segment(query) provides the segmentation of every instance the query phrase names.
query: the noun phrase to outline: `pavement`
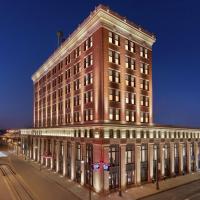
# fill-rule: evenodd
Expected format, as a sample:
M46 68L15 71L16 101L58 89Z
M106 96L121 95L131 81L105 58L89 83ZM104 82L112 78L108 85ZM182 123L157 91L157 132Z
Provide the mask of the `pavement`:
M17 156L13 154L9 156L10 162L13 167L27 184L32 192L38 199L43 200L62 200L66 199L75 200L84 200L89 199L89 193L88 189L54 172L50 170L43 166L41 172L39 169L39 165L37 162L24 160L22 156L17 157ZM200 172L195 173L177 177L164 180L159 182L160 189L156 191L156 185L152 183L146 184L138 187L134 187L122 192L122 197L119 196L117 192L104 196L92 192L92 200L107 200L111 199L118 200L122 199L133 200L140 199L151 200L156 199L170 200L174 199L186 200L183 196L179 198L174 198L176 196L178 197L177 191L179 191L179 196L184 193L180 193L181 189L185 191L184 197L185 197L189 194L186 194L188 192L187 188L191 187L194 183L193 191L197 193L195 195L193 192L194 198L200 199L200 191L194 188L200 184ZM168 198L172 194L173 198ZM0 181L0 189L2 184Z

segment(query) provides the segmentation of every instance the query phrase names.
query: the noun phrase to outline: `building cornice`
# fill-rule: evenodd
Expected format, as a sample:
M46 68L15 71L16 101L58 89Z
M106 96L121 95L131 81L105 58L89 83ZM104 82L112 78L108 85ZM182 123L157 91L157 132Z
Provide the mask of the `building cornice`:
M141 45L151 49L152 45L156 41L155 36L145 32L141 27L136 27L132 25L125 19L124 20L115 15L108 8L107 10L101 6L100 6L92 12L88 18L70 35L61 45L47 60L33 75L32 78L33 82L35 82L39 79L56 65L64 59L67 55L90 35L94 33L95 31L101 27L105 27L112 30L122 35L135 41Z

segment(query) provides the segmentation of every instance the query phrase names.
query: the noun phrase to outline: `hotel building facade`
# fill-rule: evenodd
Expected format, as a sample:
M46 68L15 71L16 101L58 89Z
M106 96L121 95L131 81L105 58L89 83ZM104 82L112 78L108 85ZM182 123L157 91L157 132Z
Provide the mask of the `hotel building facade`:
M129 187L155 181L156 177L160 179L172 177L200 170L200 130L179 127L159 126L153 124L152 93L152 46L156 40L154 35L100 4L59 47L37 71L32 76L34 87L34 127L30 129L21 129L22 150L23 154L69 179L87 187L91 187L97 193L107 193L117 189L124 190Z

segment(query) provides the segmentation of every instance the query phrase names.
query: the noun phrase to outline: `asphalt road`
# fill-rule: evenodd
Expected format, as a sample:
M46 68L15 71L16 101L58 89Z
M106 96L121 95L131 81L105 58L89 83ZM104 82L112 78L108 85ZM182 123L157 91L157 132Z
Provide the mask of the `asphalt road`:
M199 181L193 182L176 188L163 192L160 193L147 198L143 198L142 200L200 200L200 179Z
M12 199L18 199L25 200L29 199L38 200L64 200L68 199L73 200L80 200L76 196L66 189L57 184L56 182L46 176L43 175L40 171L29 164L26 164L26 162L8 154L8 157L4 158L0 157L0 164L1 168L0 175L4 178L7 183L6 193L8 194L8 190L11 193ZM0 200L6 199L5 193L1 193L2 188L0 183ZM7 154L7 149L0 147L0 151ZM30 193L32 197L27 197ZM11 166L12 170L9 170ZM12 172L13 169L14 175ZM20 194L20 197L17 195ZM4 175L5 172L5 177ZM5 188L5 183L4 186Z

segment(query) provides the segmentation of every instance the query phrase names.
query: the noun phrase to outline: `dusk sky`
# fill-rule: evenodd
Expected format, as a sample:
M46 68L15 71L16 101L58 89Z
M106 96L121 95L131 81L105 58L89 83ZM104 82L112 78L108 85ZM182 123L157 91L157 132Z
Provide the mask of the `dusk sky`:
M142 0L112 0L108 1L86 0L66 1L68 0L21 0L17 1L13 0L1 0L0 3L0 107L0 128L23 128L32 126L32 95L33 93L31 76L51 54L57 47L56 31L63 30L65 37L75 30L78 25L82 22L97 5L101 3L106 5L123 16L140 25L151 32L155 33L157 40L153 47L153 90L154 112L154 123L200 127L200 53L200 3L196 0L186 1L182 0L156 1Z

